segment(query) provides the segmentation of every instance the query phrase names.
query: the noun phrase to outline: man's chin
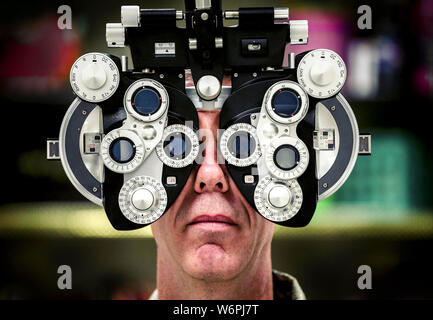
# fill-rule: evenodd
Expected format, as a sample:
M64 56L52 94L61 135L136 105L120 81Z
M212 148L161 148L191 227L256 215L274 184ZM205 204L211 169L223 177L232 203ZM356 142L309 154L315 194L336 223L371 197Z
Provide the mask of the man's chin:
M226 252L222 246L214 243L207 243L202 245L189 257L184 266L187 273L194 278L206 281L224 281L232 279L237 276L237 272L239 271L239 265L231 259L230 255Z

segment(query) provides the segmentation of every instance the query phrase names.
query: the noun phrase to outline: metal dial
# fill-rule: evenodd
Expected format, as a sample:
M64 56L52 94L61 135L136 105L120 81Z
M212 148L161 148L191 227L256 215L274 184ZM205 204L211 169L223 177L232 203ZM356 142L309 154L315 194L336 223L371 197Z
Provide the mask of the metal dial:
M137 176L125 182L120 191L118 200L120 210L127 219L137 224L150 224L157 220L165 211L167 204L167 195L166 191L161 183L152 177L148 176Z
M142 162L145 154L144 145L141 139L137 134L130 130L122 129L115 129L107 134L102 141L101 146L101 156L106 167L112 171L119 173L126 173L134 171Z
M225 130L220 139L220 148L223 156L228 163L240 167L244 167L249 166L257 162L261 155L260 147L258 138L256 134L256 128L249 124L245 123L237 123Z
M216 99L219 95L221 91L221 86L220 82L215 76L207 75L202 77L198 80L196 89L199 96L203 99L208 101L211 100Z
M275 83L266 91L264 102L266 111L272 119L281 124L293 124L298 122L304 118L308 110L309 102L308 97L304 89L300 87L298 83L286 80ZM291 109L289 113L286 112Z
M285 181L273 178L269 175L260 180L255 190L254 197L254 201L257 209L260 214L267 219L276 222L287 221L297 214L302 205L303 199L302 189L296 180L291 180Z
M73 90L77 96L86 101L93 103L101 102L110 98L114 94L118 87L120 74L117 66L111 58L105 54L101 53L88 53L77 59L73 65L70 72L70 82Z
M281 180L288 180L297 178L305 172L309 162L309 155L307 147L300 139L286 136L282 136L271 143L266 151L265 158L265 162L270 174Z
M151 122L160 118L167 110L169 103L169 99L168 94L163 85L156 81L151 79L142 79L131 84L125 93L124 100L124 105L127 112L137 119L146 122Z
M165 128L162 139L156 147L156 152L161 161L167 166L175 168L182 168L191 164L196 158L199 152L199 139L196 133L190 128L184 125L176 124Z
M301 84L310 96L322 99L328 98L336 94L341 90L345 83L347 74L346 66L342 58L338 54L333 51L325 49L316 49L306 54L301 60L298 66L297 73L298 82Z

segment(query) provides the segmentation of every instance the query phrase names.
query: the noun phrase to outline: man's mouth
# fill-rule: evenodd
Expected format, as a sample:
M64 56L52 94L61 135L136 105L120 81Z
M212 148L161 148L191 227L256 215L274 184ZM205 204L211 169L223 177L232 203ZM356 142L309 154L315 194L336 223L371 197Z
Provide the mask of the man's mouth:
M236 225L236 223L230 218L224 215L212 215L214 216L208 215L200 215L191 221L188 225L203 224L215 224Z

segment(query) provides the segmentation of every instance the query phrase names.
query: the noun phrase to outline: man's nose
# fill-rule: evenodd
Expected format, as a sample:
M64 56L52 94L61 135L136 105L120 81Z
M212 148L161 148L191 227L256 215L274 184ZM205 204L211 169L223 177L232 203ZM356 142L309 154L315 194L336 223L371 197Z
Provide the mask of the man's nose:
M229 185L228 180L225 173L223 169L217 160L217 143L216 134L213 134L213 137L207 136L204 142L205 146L203 154L202 162L199 166L195 180L194 188L195 192L199 193L210 192L221 192L223 193L229 190Z

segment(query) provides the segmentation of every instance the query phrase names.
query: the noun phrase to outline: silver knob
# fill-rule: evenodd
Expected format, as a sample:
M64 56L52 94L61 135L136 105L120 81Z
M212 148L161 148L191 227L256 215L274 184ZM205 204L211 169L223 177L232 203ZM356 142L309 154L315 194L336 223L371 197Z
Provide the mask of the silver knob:
M107 23L106 26L106 36L107 46L110 47L124 47L125 45L125 29L122 25L121 23Z
M221 91L221 86L220 82L215 76L207 75L202 77L201 77L198 82L196 88L198 94L202 99L207 100L213 100L218 97Z
M274 20L288 20L289 18L289 9L287 8L274 8Z
M290 28L290 42L292 45L295 44L307 44L308 42L308 20L290 20L289 24Z
M338 78L336 74L335 73L335 69L333 65L329 62L327 61L320 62L322 61L318 61L311 67L310 74L311 79L316 85L321 86L326 86L330 84Z
M269 192L268 198L271 205L277 208L281 208L285 207L290 203L291 197L291 193L287 187L285 186L279 185L281 186L276 186L272 188Z
M140 25L140 7L138 6L122 6L121 9L121 17L122 25L125 27L139 27Z
M139 210L143 211L148 209L153 206L154 201L154 197L152 192L145 188L141 188L136 190L133 194L131 198L131 201L134 207Z
M82 79L83 84L88 88L94 90L100 89L106 83L107 77L104 69L97 63L91 63L83 69L81 77Z

